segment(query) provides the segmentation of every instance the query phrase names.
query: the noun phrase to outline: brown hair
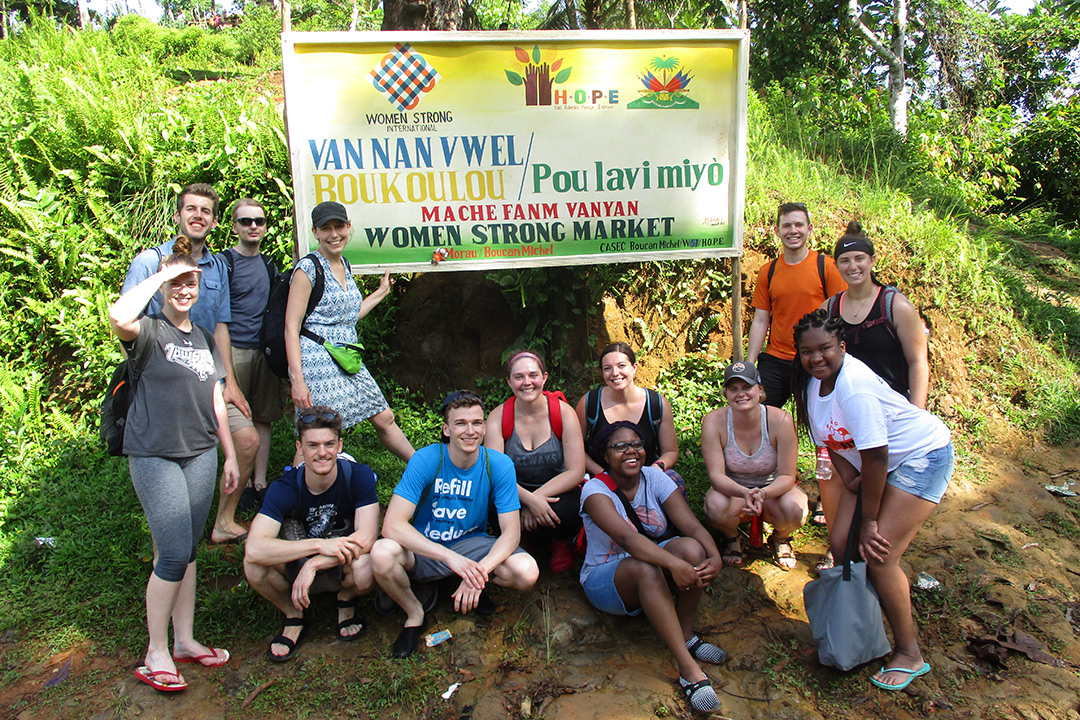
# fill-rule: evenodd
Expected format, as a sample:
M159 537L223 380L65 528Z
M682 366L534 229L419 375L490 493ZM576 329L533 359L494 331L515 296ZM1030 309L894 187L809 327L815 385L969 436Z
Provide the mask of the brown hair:
M182 210L185 196L189 194L210 199L212 202L212 209L213 217L217 219L220 201L219 195L211 185L204 183L193 183L184 187L180 192L177 198L176 204L178 214Z
M265 217L266 213L266 210L262 203L250 197L247 197L236 200L232 206L231 213L231 220L235 222L237 213L242 207L255 207L261 210Z
M194 270L198 270L198 264L191 254L192 248L192 244L190 239L183 235L179 235L174 243L172 253L161 260L159 268L163 268L168 266L179 265L190 267Z
M339 440L341 438L342 428L342 418L334 409L327 406L320 406L316 405L299 412L296 419L296 428L298 437L302 438L304 431L316 429L331 429Z
M535 360L538 364L542 373L547 373L545 364L539 353L535 351L527 349L517 350L512 352L505 366L505 374L508 379L511 375L513 364L518 360L524 358L530 358Z
M786 202L779 205L777 213L776 227L780 226L781 216L794 212L802 212L805 216L808 224L811 224L809 213L806 204L801 202Z
M632 348L626 342L616 342L608 345L601 352L598 365L602 371L603 360L606 355L616 352L622 353L627 356L632 364L636 364L636 357Z

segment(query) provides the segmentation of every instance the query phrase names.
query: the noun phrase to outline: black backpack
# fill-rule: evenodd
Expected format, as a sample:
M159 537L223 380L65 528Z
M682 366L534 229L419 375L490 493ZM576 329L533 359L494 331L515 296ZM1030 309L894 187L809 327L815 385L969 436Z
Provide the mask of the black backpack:
M658 392L650 388L646 388L647 398L646 406L649 423L652 428L655 441L654 453L656 457L660 457L660 425L663 419L662 398ZM594 431L601 411L600 400L601 388L592 388L587 392L586 407L586 426L583 430L585 435L584 440L587 453L591 455L591 445ZM592 458L598 462L599 458Z
M157 331L157 321L150 323L149 338L135 358L129 358L121 362L114 370L101 405L99 434L110 456L124 456L124 434L130 405L133 400L139 377L146 364L150 349L156 341Z
M278 377L288 379L288 363L285 347L285 318L292 276L296 267L275 277L271 282L270 296L263 317L260 333L260 344L266 357L268 366ZM315 278L303 320L304 324L321 299L325 289L325 275L317 254L313 252L304 257L311 260L315 269ZM301 334L322 345L323 338L304 328L302 323ZM351 272L351 266L344 260L347 269Z

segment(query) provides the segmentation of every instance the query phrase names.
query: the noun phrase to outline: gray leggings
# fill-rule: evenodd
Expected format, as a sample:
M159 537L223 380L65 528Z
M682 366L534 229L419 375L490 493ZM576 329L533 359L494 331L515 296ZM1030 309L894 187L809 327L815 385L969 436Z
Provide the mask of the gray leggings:
M162 581L181 582L189 564L195 560L197 546L203 531L213 499L217 474L217 447L196 456L181 460L155 457L129 457L129 472L158 550L158 558L153 571Z

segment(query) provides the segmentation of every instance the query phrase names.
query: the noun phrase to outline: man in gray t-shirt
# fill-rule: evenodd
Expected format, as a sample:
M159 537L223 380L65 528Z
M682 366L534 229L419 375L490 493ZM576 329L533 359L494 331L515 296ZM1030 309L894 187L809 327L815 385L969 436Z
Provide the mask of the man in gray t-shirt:
M234 203L231 214L233 231L238 238L237 245L217 255L228 268L228 282L231 301L231 319L229 323L232 361L237 384L247 400L249 411L230 403L228 409L230 430L236 451L240 477L240 489L259 498L265 490L270 447L271 423L283 416L286 404L285 384L268 367L260 344L260 330L273 279L279 274L271 259L260 253L260 245L268 229L265 210L261 203L251 198L242 198ZM227 494L222 491L211 537L212 542L229 542L243 537L247 530L234 519L242 493ZM244 489L250 478L253 487Z

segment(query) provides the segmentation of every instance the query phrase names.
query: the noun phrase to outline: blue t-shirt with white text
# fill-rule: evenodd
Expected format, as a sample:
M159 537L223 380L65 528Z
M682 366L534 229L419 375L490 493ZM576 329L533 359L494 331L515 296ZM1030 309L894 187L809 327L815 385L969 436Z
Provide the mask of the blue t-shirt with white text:
M498 514L520 510L515 470L512 461L502 453L481 447L476 462L466 471L451 463L447 446L441 442L419 449L411 458L394 493L417 506L413 519L414 526L426 538L443 545L448 545L466 537L485 534L488 518L488 509L492 498Z

